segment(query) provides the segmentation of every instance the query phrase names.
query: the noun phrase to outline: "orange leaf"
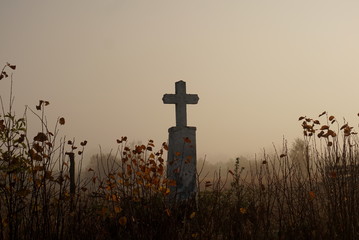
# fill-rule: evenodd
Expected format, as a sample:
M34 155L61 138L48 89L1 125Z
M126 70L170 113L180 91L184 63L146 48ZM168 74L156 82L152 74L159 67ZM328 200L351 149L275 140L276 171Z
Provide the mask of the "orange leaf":
M192 238L196 238L200 235L198 233L195 233L191 234Z
M329 129L329 126L325 125L324 125L319 129L322 130Z
M187 164L191 162L192 156L187 156L185 162Z
M120 225L125 226L127 223L127 218L124 216L120 218L119 221Z
M168 151L168 146L166 142L165 141L162 145L165 150Z
M37 136L34 137L34 141L36 141L43 142L48 140L47 136L43 133L41 132L40 131L37 135Z
M115 213L120 213L122 210L120 207L116 206L114 208Z
M116 202L117 200L118 202L118 197L114 194L112 194L112 201Z
M241 214L245 214L247 211L247 209L245 208L240 208L239 210Z
M167 216L171 216L171 212L170 209L166 209L165 211L167 215Z
M326 114L326 111L322 112L319 116L320 117L325 114Z
M330 130L328 130L328 134L333 137L336 137L336 133L334 131Z
M187 137L183 139L185 140L184 141L187 143L191 143L191 140Z
M60 125L64 125L65 124L65 120L62 116L59 120Z
M132 172L132 168L130 164L127 164L127 172Z
M168 182L168 186L176 186L176 181L174 180L169 180Z
M315 199L316 195L313 191L309 191L309 196L311 200Z
M347 124L343 125L340 129L341 130L349 126L347 125L349 124Z

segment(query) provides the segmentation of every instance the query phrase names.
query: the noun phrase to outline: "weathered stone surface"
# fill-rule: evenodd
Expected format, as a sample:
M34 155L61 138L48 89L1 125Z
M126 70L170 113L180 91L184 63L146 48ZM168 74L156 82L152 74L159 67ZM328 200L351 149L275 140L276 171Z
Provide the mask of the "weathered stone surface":
M176 180L176 186L170 187L171 192L170 194L170 198L181 201L190 199L194 197L197 191L196 172L196 127L173 127L169 129L169 147L167 165L167 177L172 180Z
M175 201L181 201L188 200L195 197L197 191L196 170L196 127L187 127L187 119L186 104L197 104L199 100L198 94L186 94L186 84L183 80L176 83L176 94L165 94L162 101L166 104L176 104L176 127L169 128L169 134L167 168L167 177L172 180L176 180L176 186L171 187L170 198Z

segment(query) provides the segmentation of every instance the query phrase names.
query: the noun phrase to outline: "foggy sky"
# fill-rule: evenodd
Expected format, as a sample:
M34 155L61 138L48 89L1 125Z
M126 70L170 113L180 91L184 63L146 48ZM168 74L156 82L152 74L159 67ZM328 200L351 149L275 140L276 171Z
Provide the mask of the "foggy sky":
M14 73L14 89L16 110L19 115L27 104L34 109L40 99L51 101L47 114L48 123L53 126L58 116L65 117L66 123L61 129L61 133L78 141L88 140L88 152L96 152L100 144L105 151L116 147L115 139L126 136L132 141L154 140L158 147L167 140L168 128L175 125L174 106L161 103L163 94L175 92L175 81L186 80L188 93L199 94L199 104L188 106L188 125L197 127L197 150L199 158L206 156L209 161L218 161L261 152L263 148L272 149L272 143L281 148L283 136L290 142L303 135L297 118L302 115L316 117L323 111L328 111L340 120L344 117L357 128L359 107L359 5L359 1L304 0L298 1L276 0L271 1L211 0L160 1L118 0L37 1L0 0L0 65L9 62L19 67ZM3 98L8 97L9 81L2 80L0 84L0 93ZM33 129L39 128L39 123L31 122Z

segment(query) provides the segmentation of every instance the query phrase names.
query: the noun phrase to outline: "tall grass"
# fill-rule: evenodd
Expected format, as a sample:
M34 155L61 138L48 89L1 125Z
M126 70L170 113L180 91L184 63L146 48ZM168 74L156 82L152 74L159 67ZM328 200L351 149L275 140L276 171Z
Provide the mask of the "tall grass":
M319 116L320 121L306 117L300 118L304 138L296 148L288 149L286 141L275 154L265 154L244 169L240 158L235 159L232 169L217 172L212 179L205 178L205 171L198 175L199 193L195 201L173 203L168 200L169 188L177 183L166 179L164 158L168 146L164 142L157 151L153 141L149 140L147 144L129 145L125 136L117 140L118 148L114 154L98 154L92 168L82 168L86 140L79 143L59 137L59 130L65 122L65 118L57 118L54 128L50 129L45 112L50 103L41 99L35 109L27 108L23 117L17 118L12 110L13 100L12 95L7 104L1 99L2 112L0 118L0 239L358 239L359 211L358 207L359 193L358 140L353 128L347 123L339 125L334 116L330 116L325 112ZM35 135L30 137L27 121L27 114L35 115L41 124ZM0 74L5 81L8 76L6 72L15 70L16 66L7 63Z

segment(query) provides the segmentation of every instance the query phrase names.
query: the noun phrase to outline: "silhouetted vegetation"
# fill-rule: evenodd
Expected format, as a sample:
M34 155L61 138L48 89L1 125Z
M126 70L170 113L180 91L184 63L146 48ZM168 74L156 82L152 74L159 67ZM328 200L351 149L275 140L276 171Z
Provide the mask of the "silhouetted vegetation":
M55 125L51 130L46 119L46 109L50 103L41 99L34 109L27 107L24 115L19 118L13 113L13 98L11 94L8 104L1 98L0 131L0 239L357 239L359 232L359 193L358 140L353 129L347 122L340 126L335 117L325 112L319 115L319 120L306 117L299 117L303 131L303 140L297 140L289 150L284 142L282 149L271 155L266 154L252 162L237 157L229 169L211 170L214 174L206 175L207 171L199 172L198 181L200 191L196 200L186 203L172 203L168 201L169 187L176 184L166 178L165 154L168 147L164 142L157 151L153 141L149 140L147 144L132 145L127 143L127 136L117 139L118 148L115 153L94 155L88 168L82 169L82 160L87 141L79 142L59 137L59 128L66 123L62 116L56 120ZM28 136L27 113L36 116L41 125L34 136ZM1 70L0 79L9 80L8 72L16 69L15 65L8 64ZM202 162L197 168L201 171Z

